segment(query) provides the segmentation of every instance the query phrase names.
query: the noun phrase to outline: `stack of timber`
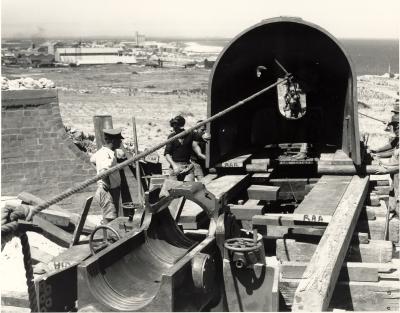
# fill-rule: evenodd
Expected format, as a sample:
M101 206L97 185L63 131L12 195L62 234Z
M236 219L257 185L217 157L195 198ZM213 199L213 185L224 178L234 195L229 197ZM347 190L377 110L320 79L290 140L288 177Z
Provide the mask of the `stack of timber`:
M281 307L297 311L322 311L335 309L352 310L398 310L400 297L400 261L394 248L399 242L399 219L388 211L388 198L390 182L387 175L375 175L363 177L353 176L332 176L326 175L314 181L301 182L302 179L288 180L287 184L302 183L305 189L304 198L292 214L268 213L263 207L260 214L252 216L252 225L263 233L265 238L276 238L276 257L280 263L279 289L282 297ZM279 194L285 189L282 178L277 183L280 187ZM232 210L237 210L237 206L231 206ZM270 179L269 184L273 183L275 179ZM298 192L300 188L292 188ZM313 188L306 188L310 184ZM371 201L376 196L377 200Z

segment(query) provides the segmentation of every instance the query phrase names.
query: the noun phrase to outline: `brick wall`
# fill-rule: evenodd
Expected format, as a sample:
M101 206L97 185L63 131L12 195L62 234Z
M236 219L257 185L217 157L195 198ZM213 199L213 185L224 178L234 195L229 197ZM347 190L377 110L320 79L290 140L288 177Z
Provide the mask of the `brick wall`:
M96 175L96 171L91 165L87 156L77 148L67 136L63 126L59 108L57 90L15 90L15 91L2 91L2 112L1 175L1 195L16 195L24 190L44 199L48 199L74 185ZM83 193L72 196L59 204L66 208L75 211L80 210L84 198L93 194L95 186L90 186Z

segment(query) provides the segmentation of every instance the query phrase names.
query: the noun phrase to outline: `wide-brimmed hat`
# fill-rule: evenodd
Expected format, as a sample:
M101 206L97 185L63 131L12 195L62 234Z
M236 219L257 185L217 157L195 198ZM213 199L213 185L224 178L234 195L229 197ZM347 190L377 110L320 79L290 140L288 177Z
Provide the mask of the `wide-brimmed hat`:
M119 137L119 138L123 139L125 138L121 135L122 129L120 128L116 128L114 129L103 129L104 134L107 136Z

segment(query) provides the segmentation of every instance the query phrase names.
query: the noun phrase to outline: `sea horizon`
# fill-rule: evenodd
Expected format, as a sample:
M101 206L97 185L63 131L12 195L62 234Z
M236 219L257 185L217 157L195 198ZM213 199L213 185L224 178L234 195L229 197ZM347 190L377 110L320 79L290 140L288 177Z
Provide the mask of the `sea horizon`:
M389 72L389 66L391 73L399 73L399 43L398 39L391 39L381 38L377 39L355 38L338 38L338 40L343 46L352 60L357 76L365 75L369 74L374 75L382 75ZM178 36L160 37L152 37L150 36L145 39L149 41L168 42L177 42L182 44L193 43L197 44L200 50L206 47L220 47L220 51L234 38L210 37L182 37ZM59 37L39 38L2 38L2 43L18 42L24 42L28 41L32 42L66 40L76 41L83 40L100 41L104 40L121 41L132 41L134 37L124 37L95 36L91 37L75 37L63 38ZM208 49L211 51L218 51L218 49Z

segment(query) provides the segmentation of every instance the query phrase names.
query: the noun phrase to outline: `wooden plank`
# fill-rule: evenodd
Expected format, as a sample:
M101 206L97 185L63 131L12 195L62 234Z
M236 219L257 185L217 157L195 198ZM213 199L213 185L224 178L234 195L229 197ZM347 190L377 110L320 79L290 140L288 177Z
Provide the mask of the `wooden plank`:
M251 185L247 190L248 195L249 199L264 200L269 201L273 200L277 200L278 194L280 187L276 186L255 185Z
M331 220L332 216L328 215L290 214L275 214L269 213L267 214L254 216L252 220L254 225L263 225L267 226L272 225L280 226L301 227L315 227L319 228L322 227L326 227Z
M85 223L83 227L82 232L87 234L91 233L95 229L97 225L87 219L86 219ZM71 221L74 225L78 225L80 217L80 215L76 213L71 213L70 219L71 217Z
M393 280L395 279L400 280L400 268L395 263L371 263L349 262L345 262L342 266L338 281L378 282L380 280L389 279ZM308 264L307 262L282 262L280 269L281 277L284 279L301 279Z
M70 247L74 246L75 245L79 242L79 239L83 229L93 198L93 196L87 198L83 206L83 209L79 220L73 234L71 244L70 242Z
M46 220L39 216L35 215L33 218L33 224L35 224L39 226L43 230L42 235L43 235L50 240L63 247L69 247L70 243L72 240L72 235L69 233L63 230L50 222L46 221Z
M354 164L352 159L343 151L341 150L337 150L334 155L332 162L333 165L352 165Z
M392 190L392 186L375 186L374 189L375 194L380 195L388 195L391 190Z
M29 297L27 293L28 292L14 291L9 291L4 289L6 288L2 288L1 293L1 300L2 312L3 310L3 306L11 306L21 308L29 308L30 306Z
M32 260L38 263L40 263L41 262L46 264L52 260L54 256L32 245L30 246L31 256Z
M36 215L40 216L44 219L58 226L67 227L70 222L70 214L63 209L57 205L53 205L48 209L46 209ZM30 205L37 205L42 204L46 201L30 193L26 192L21 192L17 197L24 202Z
M400 239L400 221L398 217L393 217L393 218L389 220L389 221L388 240L394 243L399 243Z
M304 214L327 215L333 215L341 200L353 176L331 176L327 175L321 177L314 187L307 195L304 199L295 210L295 214Z
M320 160L326 162L333 161L334 155L334 153L321 153L320 156Z
M271 160L268 158L262 158L260 159L251 159L251 164L263 164L270 165Z
M251 177L251 183L261 184L266 183L269 181L271 173L254 173Z
M183 204L183 208L180 217L178 221L181 223L192 223L196 222L202 218L202 215L205 215L205 213L201 207L195 203L191 201L185 201Z
M269 166L265 163L258 163L254 164L246 164L246 172L251 173L267 173L268 167Z
M327 309L331 299L334 286L335 285L353 233L365 199L368 189L369 177L361 178L355 175L351 180L338 206L313 256L295 293L295 301L292 310L297 311L323 311Z
M365 232L369 234L369 238L373 239L374 240L385 240L384 236L385 232L386 218L382 217L379 217L374 220L360 220L357 225L356 227L356 231Z
M399 281L384 280L377 282L353 282L341 281L337 283L334 289L332 298L328 310L335 308L339 308L351 311L393 311L397 312L399 309L400 289ZM298 285L300 280L296 279L281 279L279 285L280 293L285 304L290 307L293 303L295 291Z
M64 227L68 227L70 223L70 216L64 212L54 210L50 209L45 209L37 214L46 220L58 226Z
M203 177L200 181L201 182L206 185L206 184L210 183L210 182L218 177L218 175L216 174L207 174L207 175Z
M376 184L377 185L385 185L390 184L390 175L388 174L379 175L381 174L376 175L372 174L370 176L370 180L371 182ZM377 183L380 182L382 183Z
M226 175L211 181L210 183L206 184L206 189L214 195L221 202L226 204L235 196L242 190L247 187L248 187L250 179L250 175Z
M347 252L346 260L353 262L368 262L375 263L377 262L386 263L391 261L393 252L392 244L390 241L376 240L369 240L369 243L352 243ZM283 262L284 261L310 262L317 248L317 243L304 242L300 242L293 239L277 239L276 244L276 255L277 259Z
M372 206L379 206L380 204L380 198L376 195L372 193L371 193L369 197L369 205Z
M229 160L223 162L215 165L218 168L241 168L245 166L245 164L251 156L251 154L247 154L245 155L239 156Z
M234 214L237 220L252 220L252 219L255 215L259 215L262 214L264 206L262 205L248 206L250 205L235 205L231 204L230 206L229 204L230 211L233 215Z

